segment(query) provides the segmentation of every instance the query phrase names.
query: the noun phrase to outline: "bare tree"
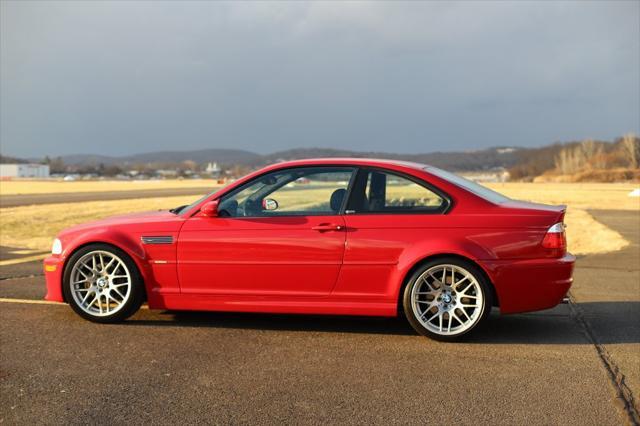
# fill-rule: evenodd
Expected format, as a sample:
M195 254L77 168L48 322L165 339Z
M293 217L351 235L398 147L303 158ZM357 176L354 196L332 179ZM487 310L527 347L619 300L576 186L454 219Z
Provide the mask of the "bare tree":
M581 148L583 153L586 158L586 159L590 159L592 157L597 153L598 147L598 146L594 140L590 139L587 139L581 142Z
M563 174L573 174L578 172L584 168L589 159L586 152L596 151L592 140L591 143L582 143L576 146L563 148L556 157L555 162L556 169Z
M195 161L189 160L184 160L181 165L183 169L193 171L193 172L197 171L198 167L198 165Z
M640 159L640 140L634 134L630 133L622 137L622 145L626 156L628 156L630 166L633 168L638 168L640 165L639 163Z

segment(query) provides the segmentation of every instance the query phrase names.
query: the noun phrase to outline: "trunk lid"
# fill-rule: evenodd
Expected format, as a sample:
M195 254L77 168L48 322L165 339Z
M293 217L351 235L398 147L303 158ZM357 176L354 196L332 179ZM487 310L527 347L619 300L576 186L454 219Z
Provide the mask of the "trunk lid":
M510 200L499 205L502 208L511 209L516 211L520 214L540 216L544 216L548 217L549 226L559 222L563 222L567 207L566 205L549 205L517 200Z

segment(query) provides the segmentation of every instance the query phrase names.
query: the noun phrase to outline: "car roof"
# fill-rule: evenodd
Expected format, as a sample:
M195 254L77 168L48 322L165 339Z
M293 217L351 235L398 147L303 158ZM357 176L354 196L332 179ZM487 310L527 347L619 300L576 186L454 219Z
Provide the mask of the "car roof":
M395 166L412 168L419 170L424 170L427 165L419 163L399 160L363 158L343 158L315 158L285 161L273 164L268 168L283 168L305 166L330 165L345 165L381 167Z

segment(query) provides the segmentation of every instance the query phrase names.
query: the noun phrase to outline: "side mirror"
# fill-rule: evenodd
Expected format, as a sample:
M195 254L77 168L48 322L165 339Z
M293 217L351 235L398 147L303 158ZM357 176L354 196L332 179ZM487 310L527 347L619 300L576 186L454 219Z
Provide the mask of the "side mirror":
M279 205L277 201L274 199L266 198L262 200L262 207L264 211L272 211L278 209Z
M209 217L216 217L218 216L218 212L219 200L213 200L215 201L210 201L204 204L202 208L201 207L201 212L204 216Z

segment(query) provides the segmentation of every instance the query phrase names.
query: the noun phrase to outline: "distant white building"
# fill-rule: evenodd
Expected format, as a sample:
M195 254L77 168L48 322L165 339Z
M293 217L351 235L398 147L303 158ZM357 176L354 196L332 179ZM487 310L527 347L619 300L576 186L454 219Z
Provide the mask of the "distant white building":
M30 163L31 164L0 164L0 178L48 178L50 175L50 170L49 165L46 165Z
M214 177L216 177L220 175L221 169L216 162L213 163L209 162L205 170L206 172L210 174Z

